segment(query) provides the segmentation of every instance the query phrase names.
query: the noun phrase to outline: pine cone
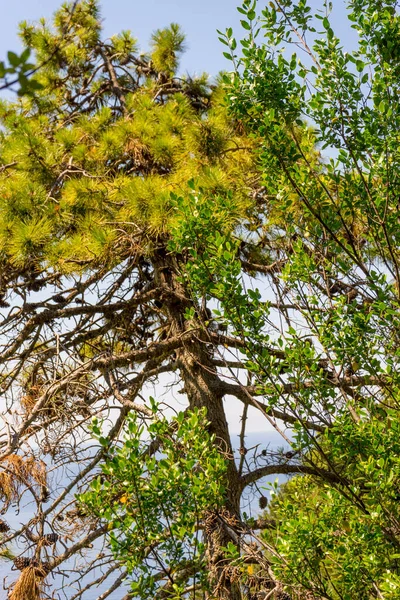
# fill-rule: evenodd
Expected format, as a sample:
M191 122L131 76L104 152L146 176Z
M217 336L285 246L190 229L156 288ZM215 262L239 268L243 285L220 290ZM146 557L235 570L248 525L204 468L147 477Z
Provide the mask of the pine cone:
M288 459L290 459L294 457L297 453L296 451L289 451L285 453L285 457Z
M18 557L13 560L13 563L15 567L15 568L22 571L24 569L30 566L31 564L31 559L30 559L26 557Z
M268 499L263 495L262 494L259 498L259 505L260 509L265 509L267 507L268 503Z
M32 282L30 282L27 286L27 290L36 292L41 290L42 286L42 284L38 282L34 281Z
M42 578L46 577L50 571L50 563L48 562L42 562L35 570L35 575Z
M50 533L52 534L47 534L43 536L42 540L42 544L45 546L50 546L55 545L59 538L59 535L55 533Z
M277 596L277 600L292 600L290 595L287 593L283 591L279 592L278 592Z
M50 496L50 490L45 486L41 486L41 492L40 501L42 502L46 502L49 500Z
M6 522L0 519L0 533L2 533L6 532L10 530L10 528Z

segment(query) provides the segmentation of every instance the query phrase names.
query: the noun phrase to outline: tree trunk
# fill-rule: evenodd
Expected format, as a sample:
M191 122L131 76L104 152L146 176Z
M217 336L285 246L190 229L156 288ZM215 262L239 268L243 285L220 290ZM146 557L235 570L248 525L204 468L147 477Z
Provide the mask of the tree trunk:
M185 310L194 306L193 300L186 296L186 291L179 279L176 265L166 253L159 251L154 261L156 282L165 290L162 302L171 327L171 335L183 334L190 329L196 329L196 335L190 339L183 336L182 347L177 350L177 363L184 386L184 391L187 396L190 408L206 408L210 434L214 435L220 451L227 460L227 474L225 484L226 493L224 505L219 516L212 512L206 517L205 536L209 577L212 590L212 597L227 600L241 600L240 586L235 582L234 572L225 557L221 548L233 541L223 523L225 519L232 522L236 521L240 511L240 498L241 490L238 472L234 460L228 425L223 404L223 394L221 381L212 362L212 353L204 326L198 317L190 321L184 319Z

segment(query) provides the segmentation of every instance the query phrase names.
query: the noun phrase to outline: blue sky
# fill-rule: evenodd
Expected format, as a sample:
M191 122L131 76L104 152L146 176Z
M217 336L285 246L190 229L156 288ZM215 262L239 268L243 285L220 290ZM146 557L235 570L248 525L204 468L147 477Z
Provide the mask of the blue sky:
M199 73L205 71L213 75L225 68L229 68L229 64L222 55L223 48L217 37L216 30L232 26L239 30L239 14L235 8L241 1L233 0L103 0L101 4L105 35L110 36L124 29L130 29L134 36L138 38L141 47L145 50L151 34L155 29L165 26L175 21L181 25L187 36L188 49L181 62L181 70ZM2 11L0 27L0 58L4 57L8 50L20 48L17 32L18 23L23 20L34 21L43 16L48 17L60 6L61 0L20 0L7 3L7 9Z
M244 32L239 25L240 17L236 7L241 4L241 0L101 0L105 35L109 36L129 28L138 39L142 49L146 50L151 33L158 28L164 27L172 22L180 23L187 36L188 49L182 59L180 71L188 71L192 74L205 71L215 76L221 69L230 69L230 63L221 55L224 48L218 40L216 29L224 30L232 25L239 39ZM4 57L8 50L16 50L21 47L17 35L18 23L23 20L34 21L42 17L48 18L61 4L62 0L16 0L7 3L7 8L3 10L0 26L0 59ZM346 43L351 38L351 29L346 21L344 8L345 0L334 0L334 24L336 31ZM313 7L322 8L324 0L309 0ZM267 0L258 2L261 9Z

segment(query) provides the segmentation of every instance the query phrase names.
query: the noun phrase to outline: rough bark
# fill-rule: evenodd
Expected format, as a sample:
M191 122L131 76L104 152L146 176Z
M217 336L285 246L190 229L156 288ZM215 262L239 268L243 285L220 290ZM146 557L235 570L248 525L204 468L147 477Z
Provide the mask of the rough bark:
M193 306L193 302L188 298L179 277L178 265L163 251L159 251L154 260L156 283L168 291L163 300L163 306L171 326L171 335L175 337L182 334L183 344L176 352L176 360L184 386L183 390L188 399L189 407L206 408L210 433L214 435L220 450L227 459L226 494L222 510L228 519L236 520L240 510L240 500L241 492L240 477L234 461L228 425L223 404L224 388L213 363L213 358L208 339L203 330L199 307L195 307L198 311L198 316L191 320L184 319L185 309ZM213 597L222 598L226 600L241 600L240 586L234 580L234 572L227 566L222 548L233 541L218 521L210 512L205 529L206 553L209 570L210 584L213 589ZM197 335L188 337L184 335L190 328L198 331Z

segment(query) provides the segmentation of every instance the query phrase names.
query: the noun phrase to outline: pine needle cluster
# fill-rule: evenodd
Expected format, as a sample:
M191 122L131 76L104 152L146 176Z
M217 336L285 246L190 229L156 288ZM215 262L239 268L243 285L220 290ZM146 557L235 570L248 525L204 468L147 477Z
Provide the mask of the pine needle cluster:
M22 24L21 35L24 43L35 52L39 63L44 64L35 77L43 87L36 95L13 104L4 101L0 107L2 134L0 193L2 199L0 217L0 261L18 271L46 266L64 273L91 267L106 258L111 264L124 258L130 250L132 235L142 240L168 234L172 216L170 194L187 196L187 180L193 180L206 194L223 195L233 188L236 202L243 214L247 211L253 159L249 153L250 145L227 115L219 89L212 91L206 76L177 78L179 57L184 49L184 35L176 23L153 34L150 55L139 54L136 42L128 31L102 42L99 10L96 2L84 1L72 15L67 4L57 13L52 26L43 21L38 25Z

